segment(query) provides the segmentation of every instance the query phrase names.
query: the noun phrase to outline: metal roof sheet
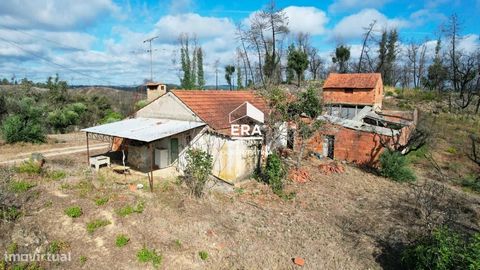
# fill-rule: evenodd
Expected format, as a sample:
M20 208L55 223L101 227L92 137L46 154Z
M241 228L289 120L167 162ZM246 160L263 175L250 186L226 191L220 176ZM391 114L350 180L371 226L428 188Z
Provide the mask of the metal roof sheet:
M92 133L124 138L146 142L150 142L174 135L188 130L203 126L205 125L205 123L167 119L145 118L133 118L131 119L127 119L111 123L83 129L81 131Z

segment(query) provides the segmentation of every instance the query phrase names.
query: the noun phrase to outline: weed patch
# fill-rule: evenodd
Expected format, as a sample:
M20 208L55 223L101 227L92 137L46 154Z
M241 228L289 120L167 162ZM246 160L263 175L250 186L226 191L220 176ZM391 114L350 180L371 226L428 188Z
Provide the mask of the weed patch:
M66 215L72 218L76 218L81 216L83 214L82 209L81 207L75 206L71 206L73 207L66 208L64 212L65 212Z
M154 249L149 249L144 246L141 250L138 251L137 256L138 261L144 263L151 262L154 267L156 268L160 266L162 262L163 258L162 255L158 255Z
M130 240L126 235L121 234L116 237L116 241L115 243L117 247L122 247L126 245L127 245Z
M122 216L120 217L125 217L131 214L136 213L142 213L144 209L144 202L138 202L135 206L129 205L126 206L118 209L116 211L117 215Z
M209 255L208 252L204 251L201 251L198 253L200 258L204 261L207 260Z
M24 181L15 181L10 183L10 190L15 193L20 193L28 191L30 189L35 186L34 184Z
M101 206L105 204L109 201L109 197L100 197L102 198L98 198L95 200L95 204L98 206Z
M105 219L96 219L89 222L88 222L86 227L88 232L92 234L99 228L106 226L110 224L111 224L111 222Z
M39 163L36 162L32 160L28 160L23 162L16 168L16 169L18 173L26 173L32 175L37 175L41 173L42 173L42 168Z
M59 170L56 170L48 172L48 177L52 180L57 181L65 178L66 176L66 172Z
M7 206L0 208L0 219L7 221L14 221L18 219L21 215L21 211L20 211L15 207L5 207Z

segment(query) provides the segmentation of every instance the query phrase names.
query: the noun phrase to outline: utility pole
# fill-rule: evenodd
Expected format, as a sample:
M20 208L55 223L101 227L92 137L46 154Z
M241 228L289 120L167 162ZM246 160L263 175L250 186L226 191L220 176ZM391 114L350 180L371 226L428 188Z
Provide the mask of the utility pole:
M150 71L151 75L150 77L150 81L153 82L153 67L152 50L152 41L155 39L159 38L159 36L154 36L154 37L144 40L143 43L144 43L148 42L149 44L150 61Z
M215 62L215 70L216 84L216 88L214 89L218 90L218 69L219 61L218 58Z

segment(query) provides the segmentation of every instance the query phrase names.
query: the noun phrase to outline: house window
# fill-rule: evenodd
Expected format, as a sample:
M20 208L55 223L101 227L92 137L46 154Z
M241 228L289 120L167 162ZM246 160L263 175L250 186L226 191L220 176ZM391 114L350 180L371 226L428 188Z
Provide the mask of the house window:
M353 89L351 88L347 88L343 91L346 93L352 94L353 93Z

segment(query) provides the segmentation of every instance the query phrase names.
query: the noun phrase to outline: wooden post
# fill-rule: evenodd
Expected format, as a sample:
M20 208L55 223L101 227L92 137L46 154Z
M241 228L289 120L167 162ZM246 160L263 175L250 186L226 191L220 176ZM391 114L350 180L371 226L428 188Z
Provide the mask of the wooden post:
M153 170L154 154L153 150L151 146L151 143L149 143L149 148L148 146L150 153L151 151L151 155L150 170L149 183L150 187L150 191L153 192Z
M90 133L86 132L86 136L87 148L87 165L90 166L90 159L89 144L89 134Z

